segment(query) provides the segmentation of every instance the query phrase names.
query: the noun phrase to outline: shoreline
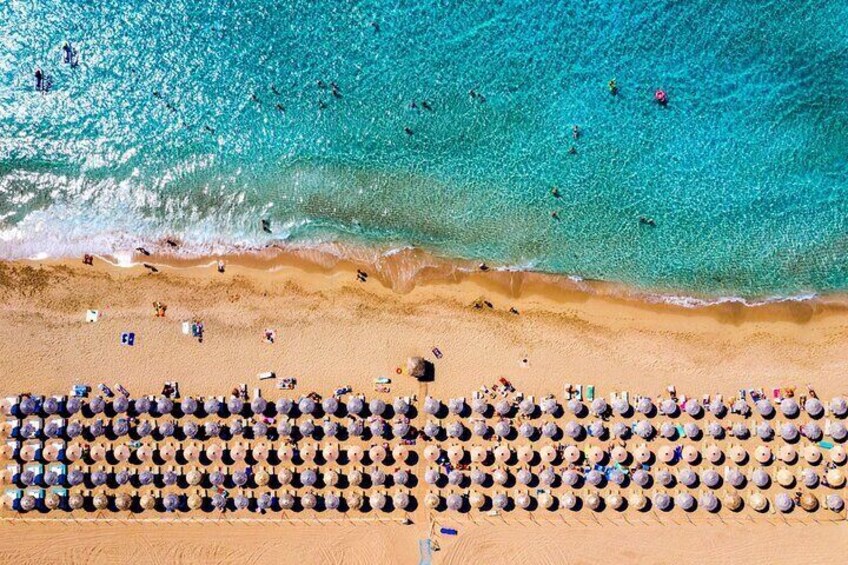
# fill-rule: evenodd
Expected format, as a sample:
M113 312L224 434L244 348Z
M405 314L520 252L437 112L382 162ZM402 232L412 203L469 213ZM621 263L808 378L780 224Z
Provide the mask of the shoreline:
M179 246L171 249L164 239L148 256L135 251L94 255L115 268L139 268L146 263L159 268L180 269L214 267L217 260L251 271L273 273L282 269L294 268L329 275L338 270L355 273L357 269L364 270L383 286L401 294L407 294L417 287L472 281L514 298L538 294L567 301L583 295L625 304L690 311L702 310L727 315L743 310L767 310L767 315L773 312L801 312L805 316L824 311L848 311L848 294L839 292L827 293L809 293L790 296L777 296L753 300L738 296L710 297L646 290L620 283L498 265L488 265L485 271L479 267L485 264L468 260L444 258L417 247L381 248L335 243L315 245L274 245L261 249L252 248L237 252L198 254L191 252L183 253ZM5 263L72 265L79 260L74 257L47 257L23 259L0 260Z

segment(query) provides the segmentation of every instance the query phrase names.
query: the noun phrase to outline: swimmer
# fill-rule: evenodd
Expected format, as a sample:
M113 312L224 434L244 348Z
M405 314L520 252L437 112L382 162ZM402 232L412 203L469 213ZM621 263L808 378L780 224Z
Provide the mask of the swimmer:
M640 216L639 220L640 224L645 225L647 225L651 227L655 227L656 223L654 219L648 217L642 216Z
M418 109L418 105L417 105L416 101L413 100L410 104L409 107L411 109Z
M64 62L68 64L72 63L73 59L73 50L70 44L66 42L63 47L64 55Z
M433 111L433 109L431 105L425 100L424 99L421 103L422 108L429 111Z
M580 130L579 126L575 124L572 128L572 135L574 140L578 139L580 134Z
M322 100L319 100L318 102L318 106L319 110L322 110L327 108L327 104Z
M285 108L283 104L279 103L277 103L275 107L280 112L285 112Z
M326 88L326 84L324 81L319 79L316 83L316 84L320 89L324 89Z
M274 95L279 95L280 93L277 88L273 85L271 85L270 89Z
M373 29L374 29L375 33L380 32L380 26L378 22L374 21L373 20L370 24Z
M259 102L260 101L256 93L252 93L251 96L251 100L255 102Z
M572 145L569 149L568 152L570 155L574 155L578 152L577 151L576 147Z
M204 125L204 130L212 134L214 134L216 130L208 125Z
M560 196L560 192L558 188L557 187L553 187L551 190L551 195L555 198L559 198Z
M43 72L40 68L36 68L35 73L36 89L40 91L44 89L44 76Z
M404 127L404 130L407 135L412 136L414 132L413 131L412 129L408 127Z

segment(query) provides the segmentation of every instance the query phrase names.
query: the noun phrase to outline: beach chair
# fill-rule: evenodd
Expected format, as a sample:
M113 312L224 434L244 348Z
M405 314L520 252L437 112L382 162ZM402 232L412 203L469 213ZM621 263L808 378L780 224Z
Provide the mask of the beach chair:
M7 418L5 422L6 427L10 430L10 437L18 437L19 431L20 433L21 421L17 418Z
M23 492L20 488L11 487L6 489L5 495L10 501L10 507L16 510L20 510L20 500L23 496Z

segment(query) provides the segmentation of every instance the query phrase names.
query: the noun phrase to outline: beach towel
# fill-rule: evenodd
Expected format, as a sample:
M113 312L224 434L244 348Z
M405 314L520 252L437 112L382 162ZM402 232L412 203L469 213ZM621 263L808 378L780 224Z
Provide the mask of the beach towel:
M457 530L455 529L443 527L441 528L440 529L440 533L444 534L445 535L450 535L454 536L458 534Z
M135 334L132 332L123 332L120 337L121 341L121 345L134 346Z

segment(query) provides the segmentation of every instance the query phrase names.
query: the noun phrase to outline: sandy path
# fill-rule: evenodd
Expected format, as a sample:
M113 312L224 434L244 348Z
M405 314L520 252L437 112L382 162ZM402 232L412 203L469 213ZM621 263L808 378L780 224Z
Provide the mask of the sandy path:
M382 525L378 528L364 525L327 524L318 526L262 525L233 522L212 525L182 524L155 526L128 523L55 525L21 523L0 525L0 547L5 548L0 562L24 565L43 563L143 563L159 564L198 563L287 563L356 565L374 563L418 563L418 540L423 532L416 526ZM846 523L788 524L777 521L773 524L711 525L681 523L675 525L643 524L566 525L545 523L524 525L490 523L483 525L460 524L457 538L441 538L441 550L433 553L434 565L525 563L534 565L609 562L640 563L817 563L832 562L848 550Z

